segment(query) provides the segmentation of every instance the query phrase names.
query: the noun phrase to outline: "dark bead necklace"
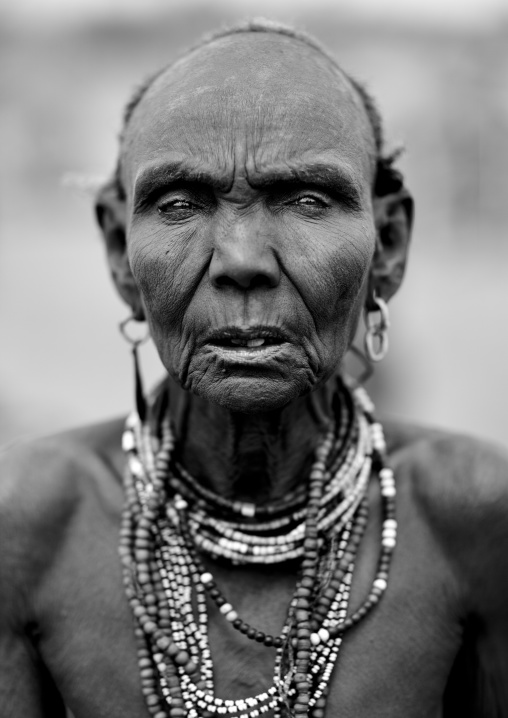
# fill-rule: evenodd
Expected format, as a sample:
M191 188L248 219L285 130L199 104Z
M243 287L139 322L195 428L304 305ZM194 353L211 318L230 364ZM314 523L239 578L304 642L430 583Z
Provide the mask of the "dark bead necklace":
M142 688L150 714L156 718L194 718L223 715L238 718L255 718L271 710L277 718L285 715L323 717L328 686L344 634L372 610L386 589L391 558L396 538L394 473L385 465L385 449L382 428L373 418L371 402L362 387L350 387L340 381L335 402L337 420L318 445L308 484L277 503L261 506L226 500L200 485L173 459L174 439L167 418L156 434L135 415L128 420L122 444L128 458L125 479L125 505L120 534L120 548L126 593L135 619ZM241 619L199 557L202 551L235 564L267 564L298 559L301 564L294 593L281 634L275 637ZM265 692L240 700L221 699L214 694L213 665L207 633L207 595L234 630L276 652L273 683ZM358 609L348 615L349 594L357 551L368 522L367 489L371 476L379 477L383 520L378 568L368 596Z

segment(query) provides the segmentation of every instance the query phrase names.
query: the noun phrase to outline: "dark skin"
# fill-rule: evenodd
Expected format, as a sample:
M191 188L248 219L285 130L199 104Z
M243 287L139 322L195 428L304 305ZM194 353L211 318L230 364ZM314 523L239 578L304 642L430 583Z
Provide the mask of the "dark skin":
M106 187L99 199L98 211L115 283L138 317L145 316L171 380L171 410L184 463L199 479L224 495L264 500L281 495L308 475L309 458L329 414L333 376L353 336L362 309L373 287L388 300L403 274L412 207L405 191L382 198L372 197L374 141L363 109L349 81L302 42L265 34L220 40L188 57L157 81L135 112L127 135L121 169L128 199L123 203ZM508 715L508 462L498 451L471 440L422 429L387 424L389 457L398 483L399 541L386 594L373 613L346 636L332 681L326 716L408 718L462 715L484 718ZM124 595L117 549L123 494L122 420L66 434L7 452L3 460L0 490L0 712L2 717L59 718L66 703L77 718L140 718L148 715L140 689L132 617ZM295 565L255 570L214 565L215 577L244 620L272 633L280 632L297 577ZM272 678L274 652L236 633L210 606L210 635L218 696L241 697L265 690ZM370 489L371 518L357 561L350 604L356 608L369 589L379 548L379 497L375 484ZM215 343L213 332L225 327L244 328L252 339L267 325L284 336L276 347L239 350Z

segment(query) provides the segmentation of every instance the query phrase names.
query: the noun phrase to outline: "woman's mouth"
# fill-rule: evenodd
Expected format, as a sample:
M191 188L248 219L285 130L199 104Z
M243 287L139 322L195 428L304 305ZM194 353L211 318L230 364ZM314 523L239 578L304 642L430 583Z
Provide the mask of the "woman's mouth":
M239 348L247 348L252 349L280 344L282 343L281 340L265 337L255 337L250 339L242 338L224 338L210 343L213 343L224 348L228 348L232 349Z
M228 355L247 358L261 357L261 355L277 353L283 346L288 344L289 340L285 333L277 328L263 326L245 328L229 327L211 333L207 338L207 344L223 356Z
M235 339L230 339L232 346L239 346L253 348L261 346L265 344L265 339L260 337L259 338L249 339L251 340Z
M221 329L211 333L207 338L207 343L220 347L228 349L256 349L264 347L280 345L288 341L288 337L280 329L271 327L260 326L246 328L230 327Z

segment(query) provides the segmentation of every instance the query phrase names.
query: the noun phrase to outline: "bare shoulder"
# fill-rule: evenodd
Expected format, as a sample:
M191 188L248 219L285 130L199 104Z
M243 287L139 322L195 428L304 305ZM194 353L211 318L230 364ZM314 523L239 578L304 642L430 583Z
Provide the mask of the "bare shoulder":
M73 527L83 513L91 508L113 514L119 511L122 500L120 439L123 422L119 420L67 432L46 438L17 444L2 451L0 455L0 544L2 548L2 558L0 562L0 592L4 601L13 600L18 611L29 585L34 585L43 572L50 570L53 559L73 532Z
M477 608L508 606L508 454L504 448L473 437L427 428L387 424L386 429L389 451L402 493L423 518L442 550L448 554L451 562L464 586L470 601Z
M465 435L424 427L387 423L386 430L388 447L394 463L403 476L410 474L415 489L421 496L422 500L438 501L445 511L449 510L468 519L470 511L477 517L481 516L479 510L491 512L503 512L507 517L508 501L508 452L504 448L484 440Z
M73 430L47 437L16 444L3 450L0 455L0 506L3 511L12 510L27 516L33 512L43 518L46 512L65 510L96 484L106 489L111 482L102 482L105 476L113 478L119 471L119 452L122 424L121 419Z

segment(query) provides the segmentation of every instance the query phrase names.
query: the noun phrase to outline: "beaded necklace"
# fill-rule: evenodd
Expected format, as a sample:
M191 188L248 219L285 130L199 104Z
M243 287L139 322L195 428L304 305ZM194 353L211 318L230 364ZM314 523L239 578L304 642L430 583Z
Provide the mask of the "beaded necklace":
M125 505L121 524L119 552L122 560L125 589L134 615L142 688L150 714L156 718L214 718L220 714L232 718L255 718L272 710L275 718L290 716L323 718L329 681L338 656L344 632L360 621L377 603L386 589L391 556L396 543L395 484L392 470L385 465L385 445L381 425L373 419L373 406L363 387L339 380L334 404L335 418L317 447L307 486L300 487L280 501L262 506L224 499L198 483L173 457L175 442L168 417L164 418L157 434L134 413L127 419L122 445L127 457L125 477ZM271 636L243 621L201 561L201 553L239 565L265 565L299 559L301 567L281 635ZM215 696L213 666L208 637L207 596L234 630L276 651L272 685L258 695L235 700ZM349 596L357 551L368 522L367 488L372 475L379 479L382 510L382 530L377 571L367 598L355 612L348 612Z

